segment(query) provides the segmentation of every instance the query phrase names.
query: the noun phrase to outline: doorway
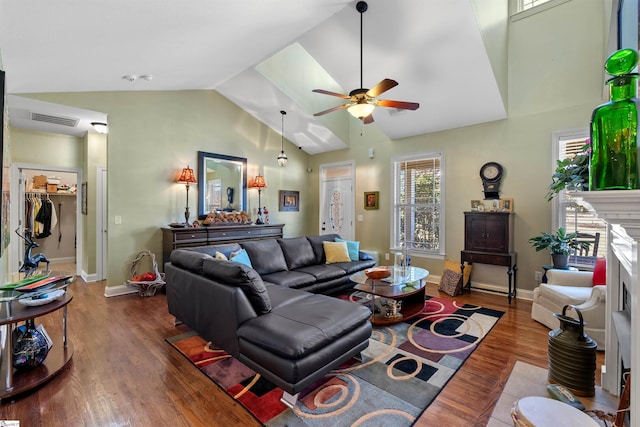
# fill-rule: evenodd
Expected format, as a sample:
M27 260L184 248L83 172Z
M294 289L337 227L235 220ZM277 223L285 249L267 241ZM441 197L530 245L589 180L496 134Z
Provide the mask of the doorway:
M22 235L25 229L29 229L33 234L39 246L37 251L45 254L51 263L51 269L56 271L56 265L66 273L80 275L82 271L82 218L76 190L78 183L83 181L81 169L22 164L13 164L11 168L11 194L15 196L15 200L10 206L11 230L12 234L9 249L9 274L17 274L22 264L25 247L25 241L16 234L16 230ZM37 213L33 208L45 202L51 207L51 227L41 232L36 232L33 221ZM34 186L34 177L39 177L38 184ZM49 183L42 186L42 180Z
M354 221L354 193L353 189L354 175L354 165L353 161L344 162L322 165L320 167L320 235L337 233L344 239L355 240Z

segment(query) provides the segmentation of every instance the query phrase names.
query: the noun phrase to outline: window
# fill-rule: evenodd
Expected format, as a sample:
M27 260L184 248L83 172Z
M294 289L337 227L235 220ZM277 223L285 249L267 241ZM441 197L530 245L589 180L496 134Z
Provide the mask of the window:
M397 249L406 244L412 254L421 255L431 255L441 257L444 253L444 192L442 179L443 173L443 155L439 153L429 153L404 157L397 157L393 159L393 193L391 247Z
M518 7L518 11L523 11L534 7L547 2L550 0L519 0L517 1Z
M514 21L524 18L557 6L571 0L510 0L511 19Z
M606 225L604 221L598 218L591 212L576 203L574 199L569 196L566 191L561 191L552 199L552 209L553 215L552 224L554 231L563 226L567 231L592 235L599 233L599 240L597 252L597 257L606 257L607 244ZM557 160L563 159L574 156L581 151L582 147L588 142L589 134L588 129L563 132L558 132L553 134L553 142L555 157L553 160L553 170L555 170ZM589 255L593 255L593 244L589 251Z

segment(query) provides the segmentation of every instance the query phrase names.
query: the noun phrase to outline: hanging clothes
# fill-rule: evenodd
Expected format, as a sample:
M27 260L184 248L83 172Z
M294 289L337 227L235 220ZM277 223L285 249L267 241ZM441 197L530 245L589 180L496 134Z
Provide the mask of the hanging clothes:
M37 238L43 238L47 237L51 235L51 218L52 204L50 200L44 199L36 217L36 221L43 225L38 229L39 233L35 233Z

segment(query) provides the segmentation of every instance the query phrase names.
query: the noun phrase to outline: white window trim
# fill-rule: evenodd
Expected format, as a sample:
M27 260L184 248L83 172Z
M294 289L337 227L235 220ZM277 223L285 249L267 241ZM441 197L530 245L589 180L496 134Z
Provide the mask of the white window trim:
M510 15L511 23L527 17L532 16L536 14L547 10L567 2L571 0L552 0L522 11L519 11L519 5L521 2L521 0L510 0Z
M446 195L445 184L445 156L444 152L438 151L434 152L426 152L395 156L391 157L391 163L390 167L391 173L391 187L390 212L391 216L390 227L390 251L397 251L400 249L394 246L394 235L395 213L394 206L397 196L396 192L397 190L395 180L395 163L405 161L409 161L423 159L427 157L431 157L440 156L440 213L439 254L411 251L411 255L419 258L444 259L446 254L445 241L446 219L445 208L446 204L445 199Z
M550 178L555 172L556 166L559 159L559 146L561 140L570 139L584 139L589 138L590 134L589 130L586 126L585 128L580 128L569 130L552 132L552 145L551 168L549 176ZM551 203L552 205L552 230L557 230L560 226L560 202L558 196L554 196ZM548 182L551 183L551 177Z

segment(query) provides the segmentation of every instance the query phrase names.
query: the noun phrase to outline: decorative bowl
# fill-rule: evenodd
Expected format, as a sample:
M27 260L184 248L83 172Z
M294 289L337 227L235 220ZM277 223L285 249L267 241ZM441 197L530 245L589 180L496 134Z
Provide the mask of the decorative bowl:
M364 272L367 277L371 279L383 279L388 277L391 276L391 271L388 267L384 266L380 266L378 267L374 267L369 269L365 269Z

